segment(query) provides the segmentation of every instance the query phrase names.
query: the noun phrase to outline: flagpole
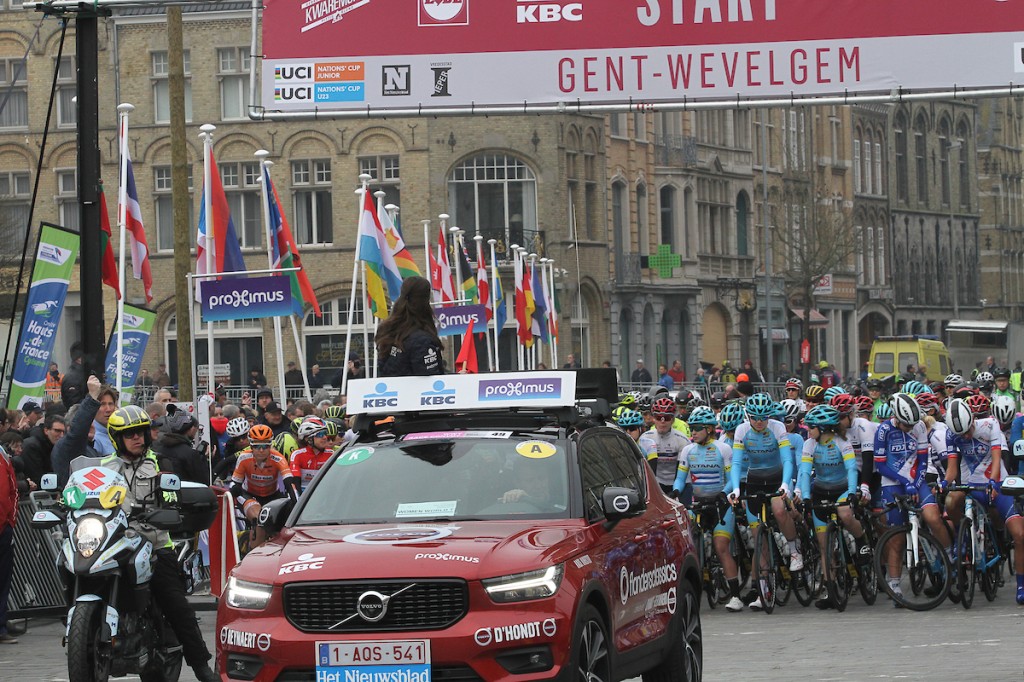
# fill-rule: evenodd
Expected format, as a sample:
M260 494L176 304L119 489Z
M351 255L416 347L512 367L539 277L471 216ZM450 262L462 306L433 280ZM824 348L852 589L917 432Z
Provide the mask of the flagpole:
M126 293L125 263L126 257L127 186L127 146L128 116L135 108L131 103L123 103L117 106L120 126L120 141L119 145L120 161L120 172L118 202L119 256L119 295L117 300L116 343L115 355L116 369L115 388L118 395L118 404L121 404L121 396L123 392L123 326L124 304Z
M451 236L452 245L449 251L452 255L455 272L455 278L454 285L457 289L456 300L459 304L465 301L464 295L461 269L460 240L461 229L456 226L453 226L447 229Z
M531 356L532 360L531 365L531 369L536 369L539 355L541 363L544 355L540 350L540 345L544 336L537 336L531 347ZM533 293L533 284L536 267L537 253L530 253L528 257L530 261L530 269L529 278L531 286L531 293ZM534 313L537 309L536 300L536 293L534 293ZM532 335L532 319L530 322L531 333ZM542 296L544 292L540 292Z
M200 129L204 144L204 206L206 226L206 245L205 249L207 273L216 273L216 268L214 251L216 243L214 236L214 219L212 211L212 172L215 172L210 163L212 156L213 132L217 127L211 124L204 124ZM214 324L207 320L208 372L208 390L211 395L215 395L214 359L215 352L214 343ZM201 283L197 283L200 293L202 290ZM196 368L198 374L198 364Z
M271 154L268 150L259 149L254 154L259 161L261 170L260 175L260 184L262 199L262 213L267 243L268 269L274 269L273 246L273 237L270 218L269 203L270 194L266 181L273 163L266 158ZM280 400L282 405L287 405L287 389L285 381L285 376L283 353L283 342L280 317L274 316L273 321L275 343L277 347L277 372L281 395Z
M518 245L513 244L509 247L513 257L513 306L515 306L516 289L522 287L522 264ZM519 371L525 370L525 347L522 343L520 317L515 315L517 333L516 338L518 366Z
M557 369L558 355L558 339L557 335L558 321L558 317L556 309L554 282L555 277L554 272L554 258L547 259L548 285L548 290L549 296L548 303L549 325L549 332L553 348L553 355L554 361L551 369Z
M545 257L540 257L539 260L541 271L541 282L546 314L542 324L547 332L548 342L548 355L550 362L549 369L558 369L557 364L557 359L554 354L554 343L551 336L550 323L550 299L548 295L547 265L549 259Z
M346 396L348 375L347 366L348 358L351 351L351 342L352 330L355 308L355 301L357 286L361 239L357 233L354 257L349 306L347 320L346 342L342 368L342 379L341 394ZM366 173L358 175L362 187L355 192L359 197L357 219L357 225L362 216L364 196L372 176ZM364 351L366 340L365 294L364 297Z
M424 237L424 244L425 266L424 272L427 273L427 277L433 285L431 275L430 252L431 245L430 244L429 234L431 221L427 219L421 221ZM432 297L435 303L439 301L440 297L439 293L434 291L432 286Z
M499 367L500 363L499 357L500 353L499 339L502 330L498 328L498 323L497 292L498 280L495 247L496 239L488 240L491 261L491 279L489 289L490 298L491 296L493 316L495 324L494 349L494 371L500 371Z
M488 368L493 372L494 361L490 339L490 322L486 317L486 303L485 306L485 313L484 326L485 344L487 349L488 363ZM473 238L476 244L477 260L478 269L483 259L483 247L482 249L483 237L477 231ZM490 293L492 286L488 282L488 298L491 298ZM491 303L492 316L493 318L493 300ZM481 282L477 281L478 292ZM484 267L484 273L486 276L486 264ZM485 302L480 300L481 304Z

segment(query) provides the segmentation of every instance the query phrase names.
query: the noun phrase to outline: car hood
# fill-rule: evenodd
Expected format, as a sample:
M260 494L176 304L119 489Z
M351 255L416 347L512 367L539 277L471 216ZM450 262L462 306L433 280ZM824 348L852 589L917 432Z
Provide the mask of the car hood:
M581 551L588 543L588 528L581 520L533 521L472 521L435 524L401 523L286 528L278 537L247 555L234 573L242 578L265 582L272 576L279 583L301 580L366 579L414 577L459 577L469 580L513 574L563 562Z

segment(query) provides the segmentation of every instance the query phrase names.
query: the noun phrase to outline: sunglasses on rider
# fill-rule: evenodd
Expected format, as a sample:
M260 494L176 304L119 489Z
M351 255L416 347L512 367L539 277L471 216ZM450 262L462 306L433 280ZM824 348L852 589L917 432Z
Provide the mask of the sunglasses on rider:
M674 421L675 417L674 415L654 415L653 418L656 421L664 422L669 421Z
M271 449L271 444L251 444L250 447L254 450L267 450Z

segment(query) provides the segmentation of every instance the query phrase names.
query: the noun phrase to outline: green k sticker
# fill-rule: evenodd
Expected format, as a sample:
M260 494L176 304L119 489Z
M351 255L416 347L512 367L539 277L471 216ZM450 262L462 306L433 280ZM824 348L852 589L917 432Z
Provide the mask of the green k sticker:
M361 447L348 451L342 452L336 461L336 465L347 466L357 464L364 461L374 454L375 449L371 447Z
M85 502L86 497L84 492L77 486L73 486L66 488L63 492L63 502L66 507L76 510L81 508Z

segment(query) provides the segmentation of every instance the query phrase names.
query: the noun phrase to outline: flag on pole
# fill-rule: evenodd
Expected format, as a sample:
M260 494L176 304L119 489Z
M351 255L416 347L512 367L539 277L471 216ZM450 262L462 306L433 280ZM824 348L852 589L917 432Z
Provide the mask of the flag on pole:
M268 169L264 168L265 179L268 189L268 206L272 238L271 243L274 269L302 268L299 252L282 209L279 197L270 177ZM293 313L301 318L303 314L303 303L311 304L314 313L318 318L323 316L312 286L304 268L290 273L293 308Z
M456 257L461 258L459 272L461 279L460 285L462 294L464 299L471 303L479 303L479 291L477 286L473 268L464 244L456 243Z
M99 184L99 195L101 230L102 274L102 282L113 289L118 299L120 298L119 279L116 261L111 244L112 234L102 180Z
M549 280L547 268L542 270L542 279L545 296L546 310L547 308L550 334L552 339L557 340L558 336L558 319L557 301L553 287L553 281Z
M477 373L479 372L474 331L474 320L471 318L465 335L463 339L460 351L455 363L455 368L457 373Z
M515 255L515 268L514 272L515 288L514 310L517 322L517 332L521 345L530 348L533 343L533 336L531 330L531 318L533 311L532 296L528 296L528 280L524 275L524 264L521 258Z
M152 291L153 281L150 264L148 247L130 156L125 145L124 150L127 157L126 162L126 177L121 180L126 183L126 199L125 218L132 261L133 276L143 282L147 304L153 297Z
M412 256L409 252L397 223L392 221L391 216L383 206L379 204L377 215L385 236L388 248L401 279L412 276L419 276L421 273Z
M455 299L454 283L449 262L443 226L439 231L438 243L435 248L430 254L430 265L431 269L430 276L432 289L438 293L440 301L445 304L452 303Z
M244 271L246 268L231 215L229 205L211 149L208 162L211 180L209 188L204 187L202 192L198 226L197 247L197 275L208 274L206 263L206 248L213 248L215 273ZM207 222L206 213L206 191L211 193L212 219ZM201 287L196 286L196 300L201 301L200 293Z
M539 269L535 263L531 265L532 280L530 284L534 299L533 326L532 332L535 336L539 336L544 343L549 343L549 332L548 328L546 296L540 271L544 269L542 264Z
M383 251L386 247L377 217L373 200L369 192L365 190L359 229L359 245L360 259L364 264L364 276L367 294L373 316L379 319L386 319L389 313L387 305L388 299L386 279L387 275Z
M486 312L486 321L489 322L493 317L494 312L491 298L486 264L483 253L482 248L478 249L477 278L477 284L480 302L485 306Z
M494 299L495 311L494 309L496 334L500 334L506 323L507 319L507 310L505 297L496 263L492 262L492 269L494 293Z

